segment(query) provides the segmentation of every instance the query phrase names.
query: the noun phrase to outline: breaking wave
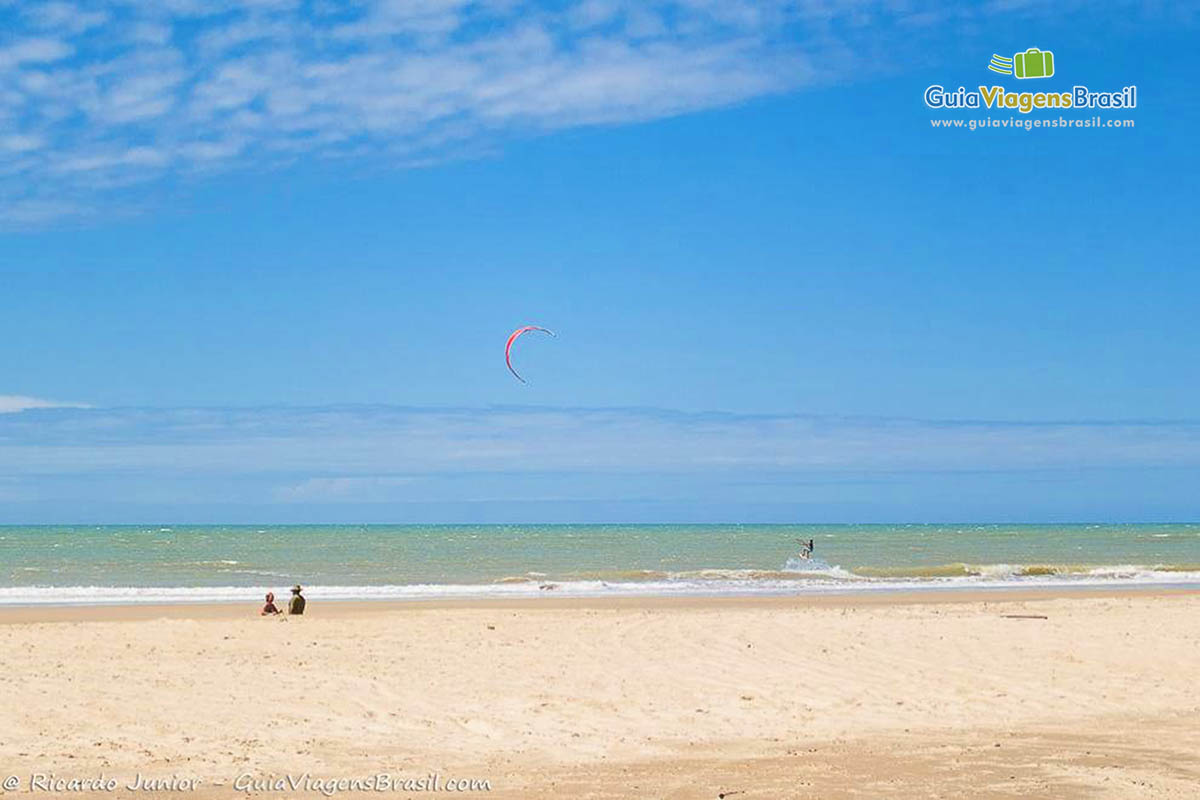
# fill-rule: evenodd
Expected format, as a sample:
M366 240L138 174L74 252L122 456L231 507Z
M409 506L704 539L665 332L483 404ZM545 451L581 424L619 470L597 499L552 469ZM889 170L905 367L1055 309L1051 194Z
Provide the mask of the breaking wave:
M856 567L849 569L817 559L789 559L781 569L707 569L682 571L618 570L557 576L531 572L482 583L429 583L394 585L312 585L305 592L313 600L408 600L518 598L524 597L705 596L787 595L1053 587L1147 586L1200 588L1200 564L1156 565L1016 564L951 564L897 567ZM124 586L0 586L0 605L88 605L192 603L257 603L265 590L286 594L286 586L272 586L271 576L265 573L263 586L140 587Z

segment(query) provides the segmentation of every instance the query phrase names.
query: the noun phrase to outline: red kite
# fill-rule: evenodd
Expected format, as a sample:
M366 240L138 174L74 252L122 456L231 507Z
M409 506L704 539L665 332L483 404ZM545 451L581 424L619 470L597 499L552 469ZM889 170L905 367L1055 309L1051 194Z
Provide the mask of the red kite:
M522 335L531 331L536 331L546 333L555 338L555 333L545 328L531 325L521 327L515 330L508 338L505 348L505 359L507 367L514 376L523 383L527 383L516 371L511 362L511 349L515 341Z

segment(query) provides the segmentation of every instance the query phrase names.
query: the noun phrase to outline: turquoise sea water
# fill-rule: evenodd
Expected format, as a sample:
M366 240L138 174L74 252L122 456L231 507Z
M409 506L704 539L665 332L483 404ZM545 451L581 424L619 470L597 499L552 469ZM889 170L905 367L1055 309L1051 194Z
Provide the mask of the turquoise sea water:
M1120 583L1200 585L1200 524L1144 525L809 525L183 526L0 526L0 603L72 603L255 600L268 589L278 592L297 582L307 586L310 597L352 599L457 596L780 593L1067 584L1083 586ZM799 539L816 542L812 560L798 559Z

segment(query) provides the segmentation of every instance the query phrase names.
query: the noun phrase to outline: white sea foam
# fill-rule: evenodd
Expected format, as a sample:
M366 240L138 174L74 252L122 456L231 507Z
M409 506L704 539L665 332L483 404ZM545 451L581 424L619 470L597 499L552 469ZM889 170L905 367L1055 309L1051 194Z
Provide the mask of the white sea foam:
M860 581L864 579L838 565L831 565L822 559L815 557L807 559L796 557L789 557L786 562L783 571L804 576L810 576L849 581Z
M1145 566L1129 565L1101 568L1069 575L1037 575L1001 574L923 579L880 579L832 577L840 568L832 567L809 578L804 573L788 574L786 578L740 578L735 571L711 571L708 578L692 572L693 577L630 581L579 580L554 582L554 592L545 591L539 582L507 582L480 584L422 584L366 586L338 585L313 585L304 590L312 601L379 600L424 600L444 598L507 598L553 596L592 597L627 596L715 596L841 594L1051 587L1156 586L1200 587L1200 572L1161 572ZM287 586L263 586L161 587L53 586L0 587L0 605L88 605L202 603L258 603L266 590L285 596Z
M995 564L980 565L979 570L979 576L984 579L997 580L1001 580L1013 578L1021 574L1021 567L1011 564L999 563Z

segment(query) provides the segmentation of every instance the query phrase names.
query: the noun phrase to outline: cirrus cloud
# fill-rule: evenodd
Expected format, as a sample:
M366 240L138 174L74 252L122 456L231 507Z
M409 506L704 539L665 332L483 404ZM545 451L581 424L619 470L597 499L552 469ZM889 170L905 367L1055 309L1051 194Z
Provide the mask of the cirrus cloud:
M59 401L16 395L0 395L0 414L12 414L34 409L58 409L65 408L84 409L91 408L87 404Z
M354 406L305 408L84 409L27 407L24 413L0 415L0 522L165 520L186 521L592 521L767 520L1194 519L1198 509L1192 489L1200 472L1200 425L1193 421L1007 422L688 413L648 409L512 408L456 409Z
M537 134L575 126L635 122L730 104L881 68L917 48L923 30L955 31L996 15L1066 14L1076 3L954 6L933 2L790 0L570 0L545 4L523 0L206 0L103 0L82 5L62 0L0 1L0 222L21 226L110 207L113 193L168 177L204 175L243 168L282 167L300 158L363 159L397 167L492 150L509 136Z

